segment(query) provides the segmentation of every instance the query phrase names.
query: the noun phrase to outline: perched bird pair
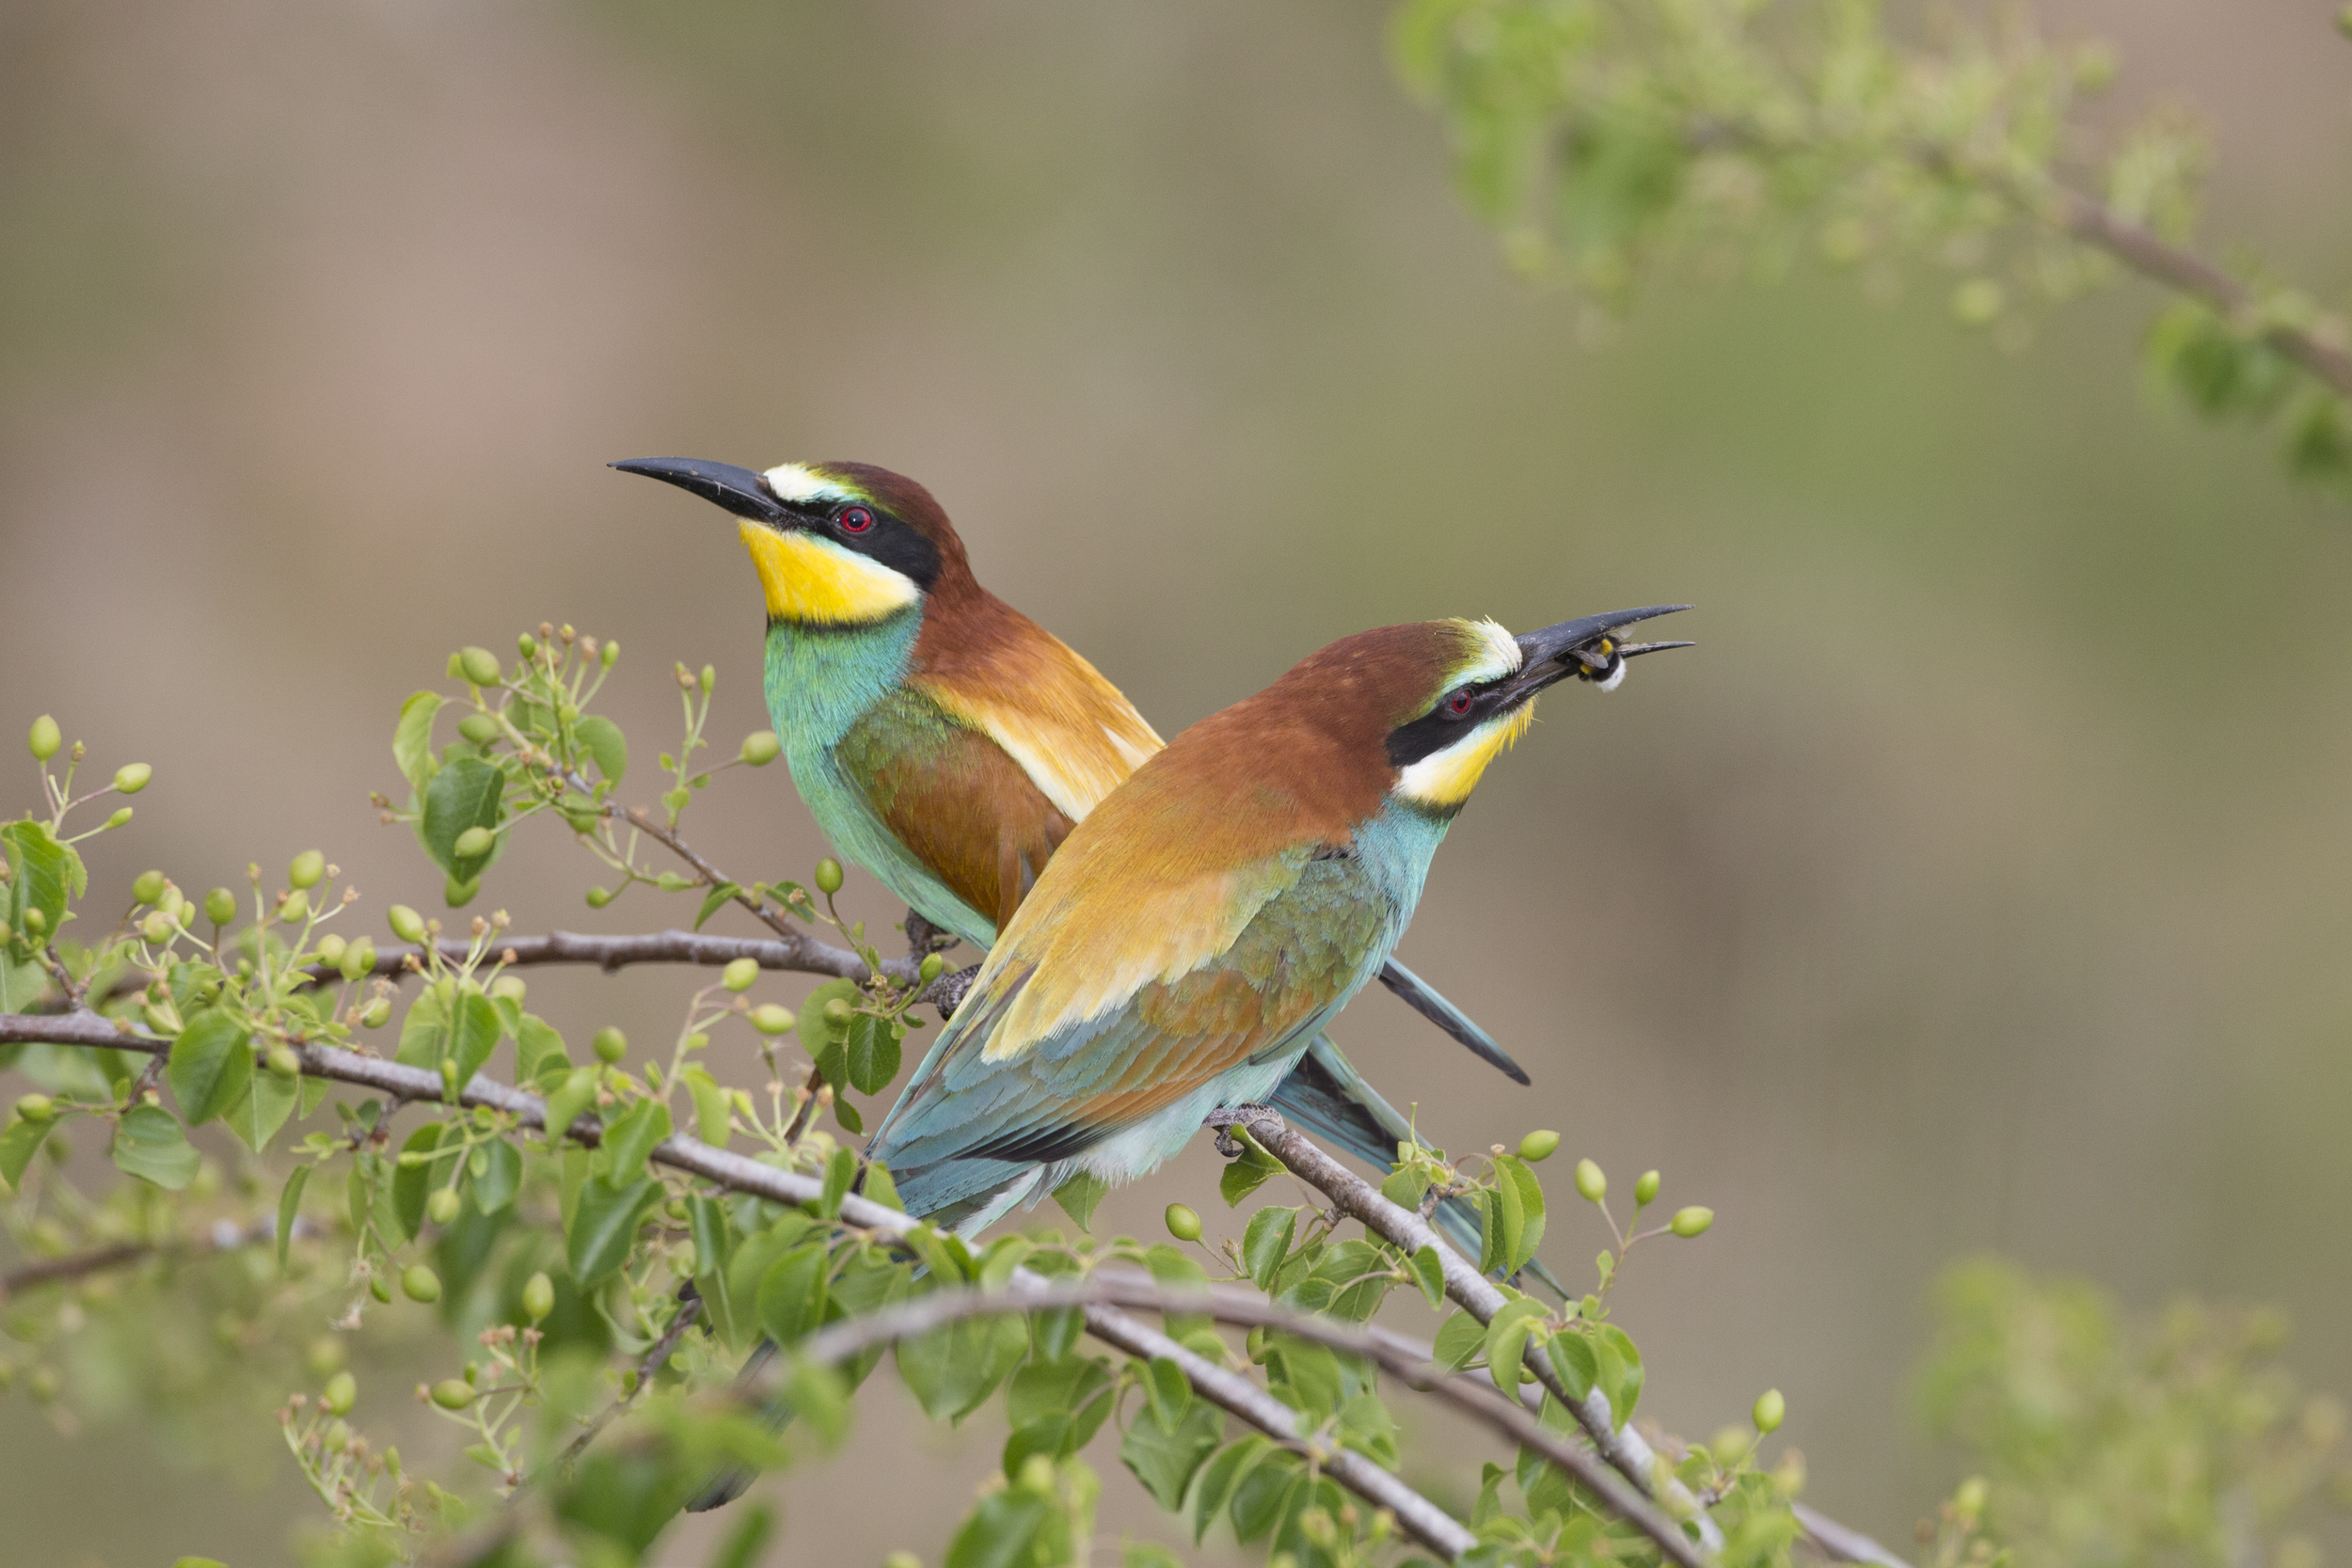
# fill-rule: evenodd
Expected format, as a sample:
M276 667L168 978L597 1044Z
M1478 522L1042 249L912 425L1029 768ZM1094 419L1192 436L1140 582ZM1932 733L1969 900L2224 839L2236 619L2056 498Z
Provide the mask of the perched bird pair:
M1081 1171L1116 1182L1149 1172L1183 1147L1214 1109L1264 1101L1383 1169L1414 1131L1330 1045L1323 1027L1375 974L1447 1031L1524 1084L1526 1076L1471 1022L1391 959L1439 841L1492 758L1526 729L1538 692L1570 675L1614 688L1629 657L1679 643L1621 643L1619 629L1682 606L1594 615L1515 638L1491 622L1437 621L1365 631L1312 654L1266 689L1199 722L1167 747L1120 693L1075 653L978 585L946 515L919 483L862 464L785 465L763 473L692 459L645 459L614 465L687 488L735 514L767 595L766 697L797 787L830 840L930 923L987 951L967 992L867 1147L888 1164L908 1212L969 1235ZM1452 1199L1438 1219L1476 1255L1477 1218ZM749 1480L738 1474L689 1504L699 1511L729 1501Z

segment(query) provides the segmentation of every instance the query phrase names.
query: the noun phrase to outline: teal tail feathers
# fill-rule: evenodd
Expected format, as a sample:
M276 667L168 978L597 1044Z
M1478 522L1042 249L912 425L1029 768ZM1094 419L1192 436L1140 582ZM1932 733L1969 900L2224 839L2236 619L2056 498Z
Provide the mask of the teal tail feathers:
M1480 1025L1391 957L1378 975L1382 984L1433 1024L1472 1053L1523 1086L1532 1083L1528 1074Z

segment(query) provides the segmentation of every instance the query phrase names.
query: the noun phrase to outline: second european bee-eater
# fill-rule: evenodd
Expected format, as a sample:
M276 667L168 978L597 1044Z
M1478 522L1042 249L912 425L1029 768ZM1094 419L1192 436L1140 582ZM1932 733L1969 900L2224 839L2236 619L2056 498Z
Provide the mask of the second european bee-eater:
M786 464L763 472L701 460L656 458L613 465L691 491L734 514L763 586L769 616L764 692L796 786L829 840L933 925L986 951L1072 830L1164 743L1125 697L1079 655L979 584L946 512L921 484L882 468L851 463ZM1386 1169L1412 1127L1321 1037L1271 1094L1277 1107L1368 1162ZM1522 1084L1527 1076L1475 1024L1392 959L1381 978L1423 1015ZM1448 1228L1475 1237L1475 1217L1449 1204Z

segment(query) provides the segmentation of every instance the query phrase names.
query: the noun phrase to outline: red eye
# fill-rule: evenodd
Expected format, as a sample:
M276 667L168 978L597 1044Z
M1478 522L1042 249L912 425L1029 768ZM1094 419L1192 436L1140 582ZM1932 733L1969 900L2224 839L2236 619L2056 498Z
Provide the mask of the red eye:
M865 507L851 506L837 515L836 522L845 533L862 534L871 530L874 520L872 514Z
M1473 698L1470 690L1465 689L1454 691L1448 699L1446 704L1447 711L1454 717L1460 717L1469 713L1472 705Z

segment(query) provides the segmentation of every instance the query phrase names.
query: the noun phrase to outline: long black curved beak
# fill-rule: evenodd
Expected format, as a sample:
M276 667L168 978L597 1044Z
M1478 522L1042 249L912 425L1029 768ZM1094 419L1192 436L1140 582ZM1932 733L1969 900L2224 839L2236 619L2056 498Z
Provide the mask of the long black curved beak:
M1517 638L1524 658L1519 672L1505 688L1514 705L1527 700L1555 682L1574 675L1613 685L1624 659L1655 651L1694 645L1688 641L1623 642L1613 635L1622 627L1692 608L1688 605L1666 605L1601 613L1559 624Z
M719 505L731 514L776 527L787 526L792 516L770 492L760 473L723 463L677 458L650 458L614 462L608 466L621 471L651 477L679 486Z

